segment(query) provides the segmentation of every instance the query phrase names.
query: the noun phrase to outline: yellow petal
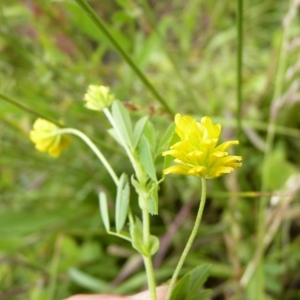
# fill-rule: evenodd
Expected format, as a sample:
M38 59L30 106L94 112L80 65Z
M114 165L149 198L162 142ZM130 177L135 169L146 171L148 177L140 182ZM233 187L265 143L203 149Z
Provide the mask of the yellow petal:
M163 172L165 175L173 173L174 174L191 175L187 172L189 171L189 167L188 169L185 165L174 165L176 166L172 166L167 168L163 170Z
M239 141L235 140L233 141L228 141L221 144L217 147L216 147L215 151L227 151L229 148L230 147L233 145L235 145L239 144Z

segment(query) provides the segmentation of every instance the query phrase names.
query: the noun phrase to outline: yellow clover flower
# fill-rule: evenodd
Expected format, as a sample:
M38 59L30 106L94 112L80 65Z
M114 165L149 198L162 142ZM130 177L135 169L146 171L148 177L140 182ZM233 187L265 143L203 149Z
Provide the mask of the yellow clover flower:
M86 101L85 107L92 110L96 110L101 111L105 108L110 106L115 99L114 95L110 93L110 91L109 87L103 86L90 85L88 88L87 92L84 96L84 100Z
M36 120L30 133L30 137L31 141L35 144L36 149L42 152L48 152L51 156L55 157L59 156L63 148L68 146L70 142L70 138L63 134L59 133L59 127L52 123L44 119L40 118Z
M206 116L202 118L200 123L191 117L178 114L175 117L175 122L176 126L175 130L180 139L180 141L171 146L169 150L162 153L163 156L170 155L174 157L177 164L167 168L162 173L167 174L173 173L176 174L190 175L209 179L221 176L227 173L231 173L237 167L243 166L241 162L242 158L241 156L230 156L227 151L229 147L239 143L237 140L224 142L218 146L217 145L221 131L221 124L213 124L211 119Z

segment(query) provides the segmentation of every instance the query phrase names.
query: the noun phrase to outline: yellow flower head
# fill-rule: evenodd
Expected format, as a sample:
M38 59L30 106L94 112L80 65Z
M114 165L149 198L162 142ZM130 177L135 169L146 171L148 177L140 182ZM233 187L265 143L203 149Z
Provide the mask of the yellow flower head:
M36 120L30 133L30 137L31 141L35 144L36 149L42 152L48 152L51 156L55 157L59 156L63 148L68 146L70 142L70 138L65 135L59 133L59 127L52 123L46 120L40 118Z
M200 123L191 117L178 114L175 116L176 132L180 139L180 141L171 146L169 150L162 153L163 156L170 155L174 157L177 164L167 168L162 173L167 174L173 173L176 174L190 175L209 179L221 176L227 173L231 173L237 167L243 166L241 162L242 158L241 156L230 156L227 151L229 147L239 143L237 140L224 142L218 146L217 145L221 131L221 124L213 124L211 119L208 117L203 117Z
M110 93L109 87L103 86L90 85L88 88L87 92L84 96L84 100L86 101L85 107L89 108L88 109L101 111L105 108L110 106L115 99L114 95Z

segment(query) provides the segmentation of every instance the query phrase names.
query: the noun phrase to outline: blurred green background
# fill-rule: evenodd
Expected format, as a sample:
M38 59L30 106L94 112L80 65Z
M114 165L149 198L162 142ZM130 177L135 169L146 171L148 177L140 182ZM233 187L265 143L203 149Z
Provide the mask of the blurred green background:
M124 101L133 118L149 115L158 132L158 140L170 124L175 113L189 114L199 119L206 114L223 125L222 139L237 139L236 65L237 45L236 23L237 15L236 0L178 0L170 1L144 0L88 1L122 48L126 51L171 108L173 113L167 112L74 1L20 0L2 0L0 4L0 203L0 299L62 299L75 293L108 292L130 294L145 288L146 279L140 258L128 243L107 235L100 220L97 194L102 188L109 194L112 211L115 194L114 185L107 173L91 151L80 141L74 138L69 148L57 159L36 151L29 139L29 131L37 116L7 101L8 96L39 114L81 130L93 139L119 173L132 171L125 155L106 131L109 127L103 115L84 108L82 98L89 84L102 84L110 86L118 99ZM201 227L183 271L208 261L212 265L210 277L205 286L213 290L211 299L300 299L300 198L299 155L300 151L299 8L298 1L244 0L244 32L242 130L239 135L240 145L234 149L234 154L243 156L243 167L232 174L209 182L208 199ZM161 285L170 278L193 225L200 195L200 179L169 176L160 188L159 216L152 216L152 232L161 238L161 251L154 257L157 280ZM244 272L253 260L259 237L257 231L259 222L265 223L263 259L258 266L259 272L243 284ZM160 178L162 169L162 159L157 159L157 170ZM259 285L265 298L256 295Z

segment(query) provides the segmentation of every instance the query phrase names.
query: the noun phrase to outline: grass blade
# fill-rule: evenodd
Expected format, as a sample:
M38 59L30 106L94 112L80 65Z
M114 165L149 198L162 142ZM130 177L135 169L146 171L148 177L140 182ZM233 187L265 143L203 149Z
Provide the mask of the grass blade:
M140 79L143 83L153 95L161 104L166 110L168 112L173 115L174 113L167 103L163 98L152 85L147 78L127 53L120 45L115 39L98 16L85 0L75 0L82 9L90 18L104 35L120 55L127 63Z

